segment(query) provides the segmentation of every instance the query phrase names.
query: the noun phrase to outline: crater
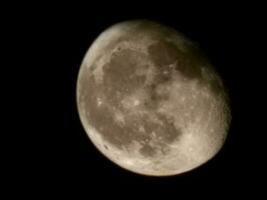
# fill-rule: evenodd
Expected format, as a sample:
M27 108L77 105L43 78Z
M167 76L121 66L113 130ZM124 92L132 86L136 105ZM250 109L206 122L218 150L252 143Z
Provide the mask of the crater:
M156 149L147 144L145 145L143 145L139 151L139 153L146 157L152 157L156 155Z

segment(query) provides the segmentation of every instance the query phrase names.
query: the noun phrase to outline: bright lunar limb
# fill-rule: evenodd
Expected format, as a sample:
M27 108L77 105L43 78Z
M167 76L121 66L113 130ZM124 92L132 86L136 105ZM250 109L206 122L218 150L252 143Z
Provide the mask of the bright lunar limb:
M194 169L211 159L221 148L225 140L231 119L228 97L221 79L211 64L201 53L198 47L184 35L171 28L146 20L138 20L119 23L112 26L103 32L93 43L86 54L80 68L77 83L77 103L79 115L86 132L93 143L105 156L118 165L133 172L146 175L159 176L176 175Z

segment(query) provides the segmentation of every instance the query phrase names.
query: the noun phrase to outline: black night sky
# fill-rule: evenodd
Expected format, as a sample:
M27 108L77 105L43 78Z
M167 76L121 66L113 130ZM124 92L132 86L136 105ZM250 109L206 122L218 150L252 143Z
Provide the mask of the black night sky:
M124 5L82 5L78 7L70 5L39 5L25 13L21 11L9 24L16 30L11 32L17 42L17 51L23 51L17 73L13 75L20 80L18 94L21 99L21 128L26 131L20 132L18 137L20 141L13 142L9 158L12 165L9 185L26 186L24 191L34 191L38 194L47 194L60 191L65 194L74 191L90 196L89 192L99 189L105 194L105 190L112 190L114 194L126 193L130 194L150 193L155 195L160 194L178 194L181 190L189 193L200 192L204 195L211 191L220 196L234 192L241 193L254 187L260 190L260 184L257 180L262 178L258 173L262 174L258 158L260 156L256 136L263 133L255 127L254 122L260 123L261 116L254 113L259 111L253 105L258 105L260 88L255 86L260 80L260 67L252 57L255 52L253 46L257 39L256 26L259 21L252 13L254 7L238 5L216 5L212 6L188 5L170 5L166 6L146 4L130 5L134 2L125 2ZM232 122L227 140L224 146L217 156L206 164L193 171L176 176L160 178L141 176L120 168L104 157L93 145L88 138L80 122L76 105L76 83L78 71L84 55L95 38L104 30L111 25L118 22L132 19L150 19L173 27L198 43L216 67L228 89L231 101L232 117ZM26 74L23 78L21 73Z

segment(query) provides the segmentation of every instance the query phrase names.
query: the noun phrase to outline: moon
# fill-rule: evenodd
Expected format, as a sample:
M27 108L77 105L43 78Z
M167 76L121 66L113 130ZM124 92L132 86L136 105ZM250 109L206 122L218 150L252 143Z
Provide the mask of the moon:
M153 176L167 176L180 174L197 168L215 156L222 147L225 141L231 120L231 116L228 96L222 80L216 70L197 45L184 35L174 29L152 21L144 20L135 20L118 23L108 28L99 35L88 50L81 64L77 81L77 102L78 112L83 126L91 141L101 153L114 163L125 169L139 174Z

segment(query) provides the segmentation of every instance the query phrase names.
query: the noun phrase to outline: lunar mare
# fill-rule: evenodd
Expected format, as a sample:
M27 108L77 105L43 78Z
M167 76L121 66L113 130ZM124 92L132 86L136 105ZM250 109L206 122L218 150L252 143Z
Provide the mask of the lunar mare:
M147 20L139 20L119 23L105 30L93 43L86 54L80 68L77 84L77 104L80 118L86 132L93 143L105 156L115 163L124 168L140 174L159 176L176 175L194 169L211 159L221 148L225 140L230 123L231 117L227 94L225 90L221 79L210 63L201 53L197 46L182 34L168 27Z

